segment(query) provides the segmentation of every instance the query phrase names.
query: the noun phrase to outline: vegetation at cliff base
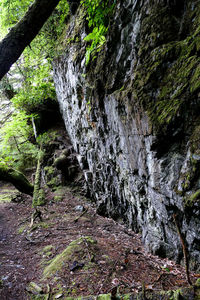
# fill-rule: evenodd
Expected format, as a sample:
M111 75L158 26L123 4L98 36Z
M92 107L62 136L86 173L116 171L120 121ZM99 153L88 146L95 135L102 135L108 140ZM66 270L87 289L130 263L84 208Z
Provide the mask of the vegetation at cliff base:
M13 102L14 110L14 114L1 126L0 133L0 155L1 161L10 166L23 170L36 164L38 150L34 134L33 125L32 120L37 125L41 116L41 110L43 110L56 101L55 89L52 78L52 68L51 61L54 55L54 47L57 39L60 35L65 25L65 20L69 12L69 5L67 1L62 0L40 32L30 45L24 51L22 55L12 68L5 80L2 81L1 88L1 98L6 100L5 91L13 90L12 95L8 100ZM28 8L34 2L29 0L17 1L12 1L2 0L0 4L0 37L5 36L14 25L21 19Z

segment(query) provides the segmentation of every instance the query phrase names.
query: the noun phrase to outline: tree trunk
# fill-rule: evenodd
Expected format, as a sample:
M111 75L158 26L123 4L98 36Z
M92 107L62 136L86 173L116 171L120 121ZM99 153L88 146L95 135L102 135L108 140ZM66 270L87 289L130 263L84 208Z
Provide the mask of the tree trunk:
M55 7L56 7L60 0L35 0L35 2L31 5L29 9L24 16L10 31L6 36L0 43L0 81L3 76L7 73L12 65L20 56L24 49L28 46L38 33L44 24L52 13ZM76 9L81 1L79 0L68 0L70 6L76 4Z
M21 192L32 196L34 187L33 186L24 175L24 174L12 168L8 167L0 166L0 180L6 181L11 183Z
M59 0L35 0L35 2L31 5L29 9L22 19L14 26L6 36L0 43L0 80L9 70L12 65L20 56L26 46L28 46L38 33L41 28L53 11L59 2Z
M45 195L44 191L41 187L41 166L43 158L43 156L39 153L37 165L37 167L35 175L34 189L33 193L32 206L37 209L37 206L44 205L45 203Z

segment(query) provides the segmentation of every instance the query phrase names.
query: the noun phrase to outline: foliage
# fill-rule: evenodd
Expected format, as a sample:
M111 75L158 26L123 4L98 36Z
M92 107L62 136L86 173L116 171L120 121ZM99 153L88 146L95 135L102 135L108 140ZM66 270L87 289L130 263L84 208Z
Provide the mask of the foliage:
M7 122L0 131L0 159L2 164L14 166L16 168L23 169L36 163L38 148L35 143L30 143L33 138L33 129L31 123L32 116L36 119L36 114L41 110L43 106L47 107L48 100L55 101L56 97L54 85L53 86L51 60L54 54L54 46L57 39L63 30L65 25L65 21L69 11L69 6L67 0L61 0L54 12L35 39L32 42L30 46L26 48L21 57L11 70L8 77L9 82L11 82L15 90L15 95L12 101L16 109L11 121ZM0 0L0 38L7 34L10 28L18 22L27 10L30 5L35 1L32 0ZM6 88L1 86L0 89Z
M92 41L91 45L88 48L87 46L86 57L86 65L89 63L91 56L95 51L99 52L101 49L106 40L105 33L106 35L107 29L104 25L100 25L99 27L95 27L92 32L93 33L88 34L84 40L87 41Z
M49 100L47 99L55 99L55 90L53 85L52 82L44 82L37 86L31 86L28 88L22 88L19 92L12 100L14 104L18 109L26 111L28 113L32 113L40 111L41 107Z
M88 21L88 26L93 28L102 25L108 26L109 19L108 18L114 7L115 3L115 1L105 0L106 1L96 0L82 0L81 3L86 7L88 15L87 19Z
M54 57L55 53L55 44L58 39L62 33L66 24L66 20L69 14L69 5L67 1L65 0L61 0L58 5L56 9L43 27L42 31L46 42L46 48L49 50L46 50L47 54L48 57L52 59Z
M30 47L26 48L22 56L12 71L13 76L19 80L16 85L18 93L13 100L13 102L18 109L26 110L28 113L38 109L38 105L49 98L56 99L54 86L52 82L52 71L51 60L54 54L53 50L56 40L62 31L65 24L65 19L68 14L69 8L66 0L61 0L55 11L45 25L36 38L31 43ZM23 15L27 7L34 1L26 0L19 1L3 0L0 5L0 21L1 33L8 31L10 27L14 25ZM17 11L13 16L9 18L9 11L13 10Z
M108 30L109 20L109 18L112 12L115 5L115 1L106 0L105 1L95 0L82 0L81 3L86 7L88 15L87 19L88 21L88 25L92 30L92 32L87 35L84 40L86 41L90 41L91 45L87 47L86 56L86 65L88 64L93 54L100 51L106 40L106 34ZM93 60L95 57L94 55Z
M28 9L29 5L31 5L33 1L29 0L1 0L0 3L0 26L1 28L0 33L0 37L1 37L7 33L10 27L11 27L17 23L22 17L27 9Z
M50 131L49 129L49 131L42 134L37 137L37 142L39 145L44 147L49 146L49 145L52 141L56 139L57 135L58 135L56 131Z
M20 95L20 101L22 100L22 96L24 93L24 99L26 103L27 94L33 93L34 99L37 91L33 87L39 86L39 93L42 97L47 91L47 89L51 90L51 96L55 97L55 93L52 95L53 84L51 83L52 79L52 71L51 60L54 54L54 46L57 39L63 30L66 18L69 12L69 6L67 0L61 0L59 4L36 38L33 40L30 46L26 48L20 59L12 70L11 73L18 81L16 85L17 89L24 89ZM29 0L2 0L0 4L0 36L5 35L14 24L23 16L29 5L31 5L33 1ZM41 91L44 87L44 92Z
M16 169L22 170L36 162L37 155L38 151L37 147L29 141L30 138L33 134L33 130L30 121L31 116L27 116L25 113L21 112L12 116L12 120L6 123L0 131L0 138L1 136L0 145L0 152L1 164L9 166L15 166Z
M32 0L0 0L0 37L2 38L8 32L10 28L14 25L21 19L28 8L34 1ZM44 26L39 34L40 37L45 35L45 39L49 41L48 42L52 43L52 40L55 41L62 31L65 24L65 19L69 12L69 3L65 0L61 0L52 15Z

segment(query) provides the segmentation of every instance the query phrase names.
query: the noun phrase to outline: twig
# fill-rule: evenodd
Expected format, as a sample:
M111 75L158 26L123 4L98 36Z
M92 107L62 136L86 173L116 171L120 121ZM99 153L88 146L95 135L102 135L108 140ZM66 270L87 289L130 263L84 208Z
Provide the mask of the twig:
M122 277L121 276L120 281L124 287L128 288L132 288L133 287L133 283L131 282L127 283L129 282L124 282L127 281L127 278Z
M88 210L89 209L85 209L79 216L74 219L75 224Z
M173 217L176 227L181 243L183 251L185 267L186 274L187 280L190 285L192 285L192 283L190 279L189 265L189 261L187 248L185 243L184 238L181 232L180 227L177 220L177 216L174 212Z
M74 227L57 227L56 230L69 230L74 229Z
M165 275L165 273L161 273L156 280L153 281L153 285L154 284L159 281L160 281L163 275Z

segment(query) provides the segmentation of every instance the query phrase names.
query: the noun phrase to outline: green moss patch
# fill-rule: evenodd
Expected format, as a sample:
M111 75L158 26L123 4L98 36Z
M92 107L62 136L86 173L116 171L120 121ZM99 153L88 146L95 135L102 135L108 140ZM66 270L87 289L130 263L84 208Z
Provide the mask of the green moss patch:
M184 198L184 201L185 207L193 207L194 204L198 202L200 203L200 189L198 190L190 195L190 196Z
M200 40L199 36L200 28L198 21L200 18L200 4L196 5L195 11L189 3L186 15L187 22L191 22L195 25L190 27L190 31L184 39L180 41L176 31L176 26L173 24L174 20L170 15L166 7L158 10L152 7L148 17L143 20L141 30L142 34L145 38L141 40L139 55L141 62L135 70L135 79L133 83L133 88L136 93L137 99L144 106L155 129L156 133L166 133L171 124L175 124L177 117L184 119L189 111L199 107L196 101L200 87L200 59L199 54L200 44ZM157 28L157 24L166 24L170 25Z
M56 247L52 245L48 245L44 247L42 251L43 253L44 254L45 254L50 251L51 251Z
M31 231L33 231L39 228L43 228L46 229L52 226L53 224L53 223L39 222L40 223L33 224L33 225L30 230Z
M16 190L12 188L8 189L10 188L4 187L6 188L2 187L0 193L0 203L3 202L10 202L13 198L19 194L20 193Z
M27 225L23 225L19 227L17 231L18 234L22 234L27 228Z
M74 261L85 263L85 258L87 261L87 246L93 246L97 243L95 241L89 237L85 236L87 237L82 237L70 243L66 249L61 253L51 260L48 266L44 269L43 274L43 279L51 277L55 275L55 273L59 272L64 267L70 263Z
M60 180L58 176L56 175L58 175L56 170L54 166L46 166L44 169L45 173L45 177L47 184L47 186L51 187L52 189L56 189L59 185L60 184Z

